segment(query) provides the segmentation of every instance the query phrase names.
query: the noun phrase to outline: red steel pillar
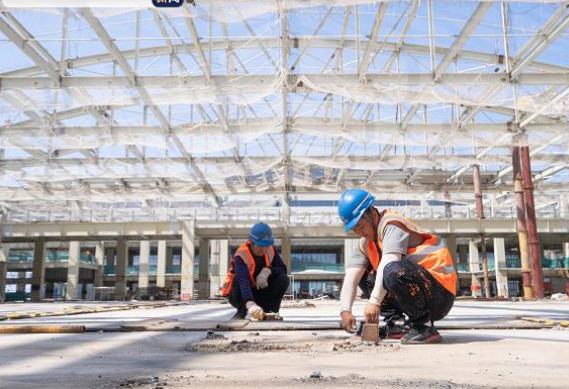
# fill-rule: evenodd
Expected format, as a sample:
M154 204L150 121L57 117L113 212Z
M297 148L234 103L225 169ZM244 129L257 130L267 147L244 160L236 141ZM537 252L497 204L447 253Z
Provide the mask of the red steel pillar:
M520 256L522 273L523 295L524 299L533 299L534 297L533 289L531 279L531 269L529 255L528 235L526 223L525 208L525 204L523 194L523 180L521 175L520 160L520 146L513 146L512 151L512 161L516 207L516 224L518 235L518 239Z
M532 274L532 283L534 290L535 298L544 298L543 272L541 264L539 241L537 230L533 189L529 148L527 144L520 147L521 170L524 183L524 194L529 240L529 249L531 258Z

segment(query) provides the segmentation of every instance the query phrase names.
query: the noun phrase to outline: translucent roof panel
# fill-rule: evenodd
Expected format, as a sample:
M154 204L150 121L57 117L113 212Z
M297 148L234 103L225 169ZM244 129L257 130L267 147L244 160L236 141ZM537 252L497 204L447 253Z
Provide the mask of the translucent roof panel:
M287 0L283 1L223 0L184 2L179 8L156 9L150 0L51 0L2 0L0 21L0 207L8 221L67 220L171 220L183 217L213 218L260 209L286 219L313 212L333 215L336 197L347 187L366 187L380 200L400 200L404 211L415 217L448 217L445 206L454 206L453 218L473 216L473 164L480 165L486 206L496 208L495 216L509 217L513 202L512 146L529 145L540 214L545 217L568 215L569 183L569 12L564 1L443 1Z

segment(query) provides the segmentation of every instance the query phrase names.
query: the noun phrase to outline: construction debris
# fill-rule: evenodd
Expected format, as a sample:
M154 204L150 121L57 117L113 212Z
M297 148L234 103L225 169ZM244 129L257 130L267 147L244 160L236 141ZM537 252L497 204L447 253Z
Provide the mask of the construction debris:
M556 294L552 294L551 297L552 300L568 300L569 298L569 296L565 293L554 293Z
M318 379L322 378L322 375L320 371L314 371L309 377L309 378L314 379Z
M217 339L226 339L226 338L223 334L219 334L214 332L210 330L207 331L206 339L212 340Z
M281 309L284 308L315 308L316 304L313 303L306 300L295 301L291 300L292 301L283 301L281 304Z
M252 340L250 335L246 338L229 333L221 339L220 335L211 331L206 338L198 342L192 343L186 346L185 350L191 352L217 353L232 352L304 352L329 353L330 351L337 352L388 351L394 351L399 350L399 344L387 343L362 342L359 337L334 336L330 335L319 336L315 336L311 334L304 334L291 338L277 334L266 334L256 335Z

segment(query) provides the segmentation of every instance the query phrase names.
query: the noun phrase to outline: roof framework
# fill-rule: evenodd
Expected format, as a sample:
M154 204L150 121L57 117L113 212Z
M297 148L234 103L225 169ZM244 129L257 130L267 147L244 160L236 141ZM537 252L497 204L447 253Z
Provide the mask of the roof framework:
M0 204L6 221L163 221L195 216L205 220L223 215L268 217L289 220L307 213L331 212L338 193L348 187L364 187L415 217L470 217L473 209L472 164L481 165L486 202L495 217L512 217L511 145L529 143L541 217L567 216L569 192L569 113L569 2L469 1L465 2L403 1L372 2L360 0L259 2L214 0L162 11L144 1L115 3L103 0L89 1L90 9L78 1L53 1L44 9L34 0L0 2L0 123Z

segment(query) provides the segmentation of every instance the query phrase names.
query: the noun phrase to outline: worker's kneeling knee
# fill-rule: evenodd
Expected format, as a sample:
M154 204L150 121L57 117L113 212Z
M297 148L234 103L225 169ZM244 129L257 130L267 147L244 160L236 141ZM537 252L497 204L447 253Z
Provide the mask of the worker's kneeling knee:
M398 278L404 275L402 263L402 261L394 261L387 264L384 269L384 278Z
M275 278L273 282L277 285L278 285L284 288L288 288L290 281L287 275L283 273L279 273Z

